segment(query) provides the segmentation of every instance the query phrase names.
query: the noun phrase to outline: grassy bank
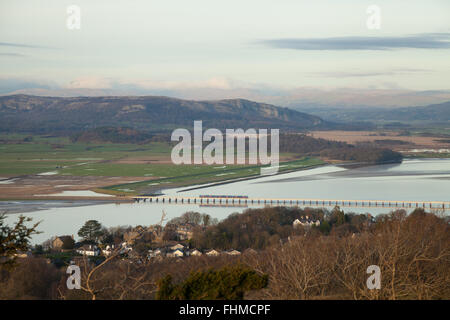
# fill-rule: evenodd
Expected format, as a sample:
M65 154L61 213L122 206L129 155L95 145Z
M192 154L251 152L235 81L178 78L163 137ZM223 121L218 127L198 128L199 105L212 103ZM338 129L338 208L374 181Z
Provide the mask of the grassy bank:
M256 177L260 175L261 166L237 165L218 165L210 166L180 165L175 172L182 173L167 177L132 183L116 185L102 188L107 191L114 191L128 195L134 195L145 191L149 192L164 188L181 187L199 184L218 182L232 180L240 178L245 178ZM284 162L280 163L280 167L279 172L294 171L326 163L321 160L316 158L305 157L298 160Z

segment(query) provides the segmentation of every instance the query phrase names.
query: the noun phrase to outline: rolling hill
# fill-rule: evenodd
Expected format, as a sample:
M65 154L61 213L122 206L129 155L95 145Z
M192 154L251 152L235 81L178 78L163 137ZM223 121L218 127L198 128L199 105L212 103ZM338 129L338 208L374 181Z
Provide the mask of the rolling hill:
M415 124L423 122L425 124L439 124L448 125L450 122L450 101L442 103L427 106L413 107L389 108L369 107L353 108L322 107L320 106L309 107L301 106L303 107L294 108L299 111L310 113L323 118L325 120L330 120L344 122L358 122L362 121L379 122L389 122L396 121L406 123Z
M211 101L202 101L184 100L166 97L152 96L126 97L46 97L23 95L0 96L0 132L13 132L70 134L99 127L126 127L138 130L154 132L169 130L179 127L192 128L194 120L203 120L204 127L212 127L220 129L231 128L275 128L299 131L313 129L323 129L334 124L325 121L318 117L286 108L240 99L234 99Z

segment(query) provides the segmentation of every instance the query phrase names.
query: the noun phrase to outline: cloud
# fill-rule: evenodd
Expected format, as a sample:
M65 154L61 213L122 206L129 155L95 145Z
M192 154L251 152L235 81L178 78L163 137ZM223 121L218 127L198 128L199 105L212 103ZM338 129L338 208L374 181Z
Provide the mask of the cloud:
M50 89L55 87L51 82L43 80L35 80L8 78L0 77L0 94L7 94L19 90L41 89L46 90Z
M44 46L29 44L14 43L4 42L0 42L0 47L8 47L23 48L27 48L46 49L56 49L53 47Z
M446 49L450 48L450 33L429 33L427 34L420 34L407 36L387 37L362 37L356 36L321 38L298 38L276 39L263 40L258 42L269 47L275 48L301 50L389 50L405 48L424 49Z
M166 95L172 95L176 91L201 89L210 90L231 90L238 86L238 84L228 79L219 77L210 78L203 81L191 81L187 82L179 81L165 81L143 80L124 80L126 79L116 80L111 78L95 77L83 77L74 79L67 84L63 86L63 89L75 90L80 89L101 90L105 89L116 90L120 92L132 92L136 94L143 94L148 93Z
M205 89L212 89L229 90L239 86L239 83L223 77L213 77L208 79L200 81L154 81L150 80L136 81L129 82L123 81L122 84L134 85L139 87L143 89Z
M15 57L26 57L26 55L19 53L6 53L0 52L0 56Z
M420 74L433 72L431 70L423 69L410 69L406 68L404 69L397 69L382 71L376 71L354 72L343 72L339 71L335 72L316 72L310 73L311 75L322 76L320 77L340 78L363 77L389 76L405 75L412 74Z
M112 88L113 84L112 85L112 80L108 78L94 77L85 77L81 78L78 78L74 80L72 80L69 84L65 86L68 89L107 89Z

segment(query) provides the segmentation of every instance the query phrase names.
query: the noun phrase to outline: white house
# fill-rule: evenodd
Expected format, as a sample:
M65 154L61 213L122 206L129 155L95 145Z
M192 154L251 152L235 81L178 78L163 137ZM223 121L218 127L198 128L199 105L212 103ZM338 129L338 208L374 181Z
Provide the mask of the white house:
M115 249L115 245L113 244L111 245L107 245L105 249L102 250L103 255L108 256L110 256L114 250Z
M202 252L198 251L200 250L194 249L190 251L189 250L189 255L192 256L201 256L202 254Z
M133 250L132 247L129 247L127 242L123 242L121 245L120 253L122 254L127 253Z
M89 256L98 256L100 253L100 249L95 245L83 245L83 246L77 249L76 252L82 255Z
M182 240L189 240L192 238L193 234L192 230L193 228L193 226L187 224L185 225L181 225L177 227L176 233L179 239Z
M226 254L231 255L239 255L242 253L236 250L232 249L230 251L229 249L226 253Z
M183 257L184 255L184 253L179 249L177 249L173 251L166 254L168 255L165 256L170 257Z
M161 256L162 252L161 249L157 248L159 249L152 250L148 250L148 254L147 257L150 258Z
M210 250L208 250L205 254L208 256L217 256L221 253L219 251L212 249Z
M169 248L174 251L177 250L183 250L184 248L184 246L183 245L178 243L179 244L177 244Z
M315 221L309 218L311 217L308 216L304 217L299 218L301 219L296 219L293 223L293 227L296 228L300 226L306 227L310 227L314 225L316 226L320 226L320 220L315 220Z

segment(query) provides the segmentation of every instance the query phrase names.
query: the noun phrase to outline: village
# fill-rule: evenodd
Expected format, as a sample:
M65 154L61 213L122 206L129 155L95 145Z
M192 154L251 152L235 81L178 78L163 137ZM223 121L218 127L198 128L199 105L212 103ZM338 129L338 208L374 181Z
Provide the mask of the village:
M158 225L153 225L148 227L138 226L131 229L123 233L123 241L117 241L121 239L113 239L113 243L90 243L76 242L73 235L58 236L52 239L51 244L50 251L57 252L71 252L82 256L93 257L97 257L101 256L106 257L116 254L137 260L147 259L148 260L161 260L165 258L180 258L194 256L214 256L225 255L236 256L242 253L236 249L221 250L214 248L203 250L191 246L190 241L192 239L195 228L200 227L193 223L184 223L176 225L170 224L165 227ZM292 226L295 228L303 227L320 226L320 220L314 220L310 217L306 215L294 220ZM256 253L256 250L249 248L244 251L247 253ZM146 251L142 249L149 247Z
M62 235L53 237L40 245L36 245L31 251L17 255L23 258L38 255L47 257L49 263L53 263L60 266L79 262L86 259L97 264L112 256L118 256L133 263L155 262L167 259L177 259L181 261L183 258L205 256L209 257L226 256L238 256L242 254L257 254L257 250L250 248L241 251L232 248L224 250L216 248L199 248L192 244L193 233L205 230L211 223L218 223L206 215L194 212L188 212L163 226L161 225L165 218L164 212L159 224L147 226L105 228L96 220L88 220L78 233L81 239L77 242L74 235ZM294 229L303 228L307 230L312 227L319 227L321 222L311 216L304 215L295 219L291 224Z
M158 228L154 226L147 227L137 226L128 231L123 234L123 241L113 241L112 243L92 242L88 243L80 242L76 242L73 235L64 235L53 238L51 242L51 247L46 249L54 253L71 254L75 258L71 261L78 261L77 257L98 258L107 258L113 255L117 255L124 259L134 262L141 263L146 261L159 261L170 258L175 259L180 259L192 256L214 256L225 255L236 256L241 254L241 252L233 249L227 250L212 249L203 250L191 247L190 243L195 225L186 224L177 226L174 231L170 225L168 228L172 238L178 240L163 240L160 234L164 234L164 228ZM248 252L255 253L256 251L252 249L247 249Z

